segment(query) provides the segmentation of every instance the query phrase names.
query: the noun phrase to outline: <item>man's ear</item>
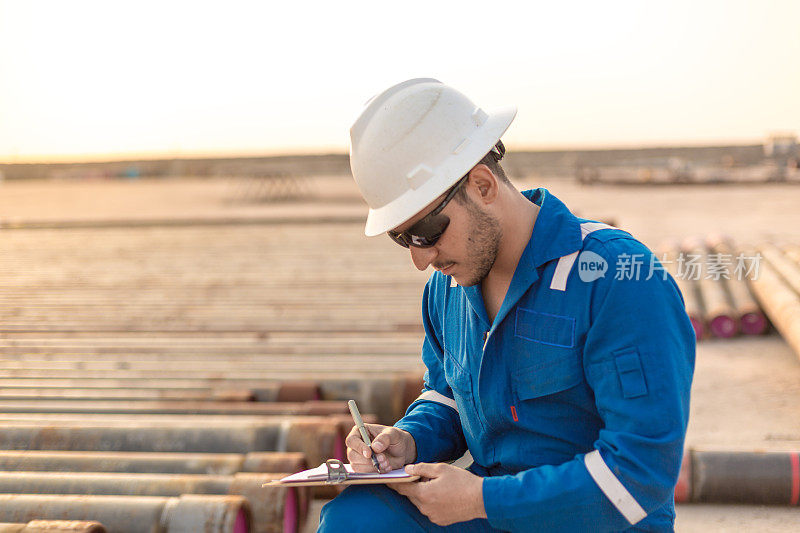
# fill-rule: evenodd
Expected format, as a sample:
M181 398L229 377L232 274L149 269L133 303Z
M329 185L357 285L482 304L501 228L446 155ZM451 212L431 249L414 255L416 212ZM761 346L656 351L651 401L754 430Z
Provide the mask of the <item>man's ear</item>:
M487 166L483 164L478 164L470 171L468 185L473 193L478 196L475 200L483 204L490 204L497 200L499 192L499 183L497 178Z

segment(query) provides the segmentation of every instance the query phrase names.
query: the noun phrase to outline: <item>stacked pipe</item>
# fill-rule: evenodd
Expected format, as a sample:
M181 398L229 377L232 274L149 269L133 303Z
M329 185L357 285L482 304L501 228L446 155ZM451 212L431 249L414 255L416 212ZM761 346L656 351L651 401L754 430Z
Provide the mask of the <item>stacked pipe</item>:
M233 475L163 474L96 473L25 472L0 472L0 493L27 494L59 494L153 496L178 496L190 494L201 494L239 496L248 501L252 514L252 528L256 531L297 531L300 513L307 513L307 509L301 509L301 500L307 506L307 499L299 500L297 487L262 486L271 481L284 477L285 473L275 474L238 473Z
M285 226L213 228L161 227L12 231L0 243L0 252L7 260L0 264L0 506L9 512L0 519L18 525L34 519L97 520L111 531L154 530L179 531L294 531L302 527L310 495L305 488L261 488L263 482L344 454L343 437L353 424L344 400L357 399L368 421L394 422L422 389L420 297L425 277L380 250L351 256L334 252L356 247L336 240L360 235L332 229ZM209 513L227 520L208 520L207 530L197 525ZM195 513L167 513L195 505ZM383 277L367 276L378 268Z
M731 276L722 283L726 288L741 332L747 335L758 335L764 333L767 329L769 324L763 312L747 287L747 281L744 277L737 274ZM719 236L711 236L707 239L708 249L719 257L724 256L733 258L736 254L736 250L730 239Z
M662 265L673 278L676 282L683 297L686 311L695 332L696 338L698 340L702 339L706 333L703 318L703 310L702 305L696 290L696 283L693 279L680 275L677 269L677 247L672 245L665 244L660 247L658 254L663 260Z
M29 494L0 494L0 522L27 522L33 520L88 520L101 522L110 531L124 533L140 533L144 531L163 531L167 533L226 532L235 533L246 533L253 530L250 510L247 500L239 496L184 495L176 497L57 495Z
M38 399L92 402L99 408L132 412L137 408L144 411L156 412L160 408L170 411L257 414L304 414L342 412L341 404L349 398L371 406L370 411L385 423L392 423L402 416L412 396L416 396L421 388L421 373L386 375L368 372L359 373L346 377L328 376L308 373L287 375L287 382L282 382L280 373L259 377L257 372L246 378L231 378L224 386L228 388L241 387L248 392L244 396L253 398L260 404L249 406L231 403L229 409L225 404L207 402L218 400L219 396L204 396L210 400L204 401L198 394L207 394L215 384L227 379L206 377L170 378L168 372L143 376L94 377L91 371L24 370L0 370L0 401L20 401ZM112 406L111 401L130 403L128 408ZM320 396L328 402L337 401L340 405L315 403ZM295 404L283 406L274 402L289 401ZM183 402L169 408L169 403L179 400ZM305 381L297 382L296 377L303 377ZM81 372L88 374L80 377Z
M752 290L774 325L800 358L800 249L796 246L787 246L782 249L772 244L763 244L755 248L763 257L758 273L753 273L749 279Z
M309 507L310 492L305 488L293 487L286 489L279 487L261 488L261 484L309 468L303 453L255 452L243 454L207 453L106 452L26 451L0 451L0 492L81 494L178 495L186 492L232 494L246 496L252 507L253 531L299 531L305 522ZM166 474L181 474L174 477Z
M762 452L687 450L684 456L679 479L675 491L675 501L679 503L738 503L764 505L783 505L796 506L800 505L800 452Z
M304 454L296 452L252 452L244 454L228 453L137 452L60 451L14 450L1 450L0 455L0 471L49 472L105 472L198 474L209 475L233 475L241 472L268 473L296 472L309 468Z
M720 263L714 261L701 242L697 241L693 242L689 241L684 246L683 250L688 256L698 258L700 264L703 268L697 278L696 288L701 297L704 312L703 321L708 326L708 330L711 335L721 338L729 338L739 334L739 323L733 306L728 297L728 292L725 287L726 277L721 275L712 274L713 269Z
M663 265L676 281L684 299L686 310L694 328L697 340L711 337L730 338L739 334L759 335L765 332L769 324L764 314L747 287L747 281L742 274L744 270L738 264L740 257L758 261L752 254L737 254L733 245L728 239L718 236L709 236L705 241L694 238L686 239L680 247L673 244L664 244L658 248L658 254L663 260Z

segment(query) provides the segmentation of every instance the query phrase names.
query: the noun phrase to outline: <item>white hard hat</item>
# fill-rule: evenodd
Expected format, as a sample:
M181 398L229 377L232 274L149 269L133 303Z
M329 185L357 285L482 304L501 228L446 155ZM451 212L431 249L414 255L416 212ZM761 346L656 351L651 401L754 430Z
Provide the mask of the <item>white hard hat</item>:
M516 115L516 107L512 106L485 111L470 101L465 95L435 79L419 78L397 84L371 99L351 128L350 164L354 179L369 207L365 230L367 236L378 235L400 225L414 216L454 184L493 149Z

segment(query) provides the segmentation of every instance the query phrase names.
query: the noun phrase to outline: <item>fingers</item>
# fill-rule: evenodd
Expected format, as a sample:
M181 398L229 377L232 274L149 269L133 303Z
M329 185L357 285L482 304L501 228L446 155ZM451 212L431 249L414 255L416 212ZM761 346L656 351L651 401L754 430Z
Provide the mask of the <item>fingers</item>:
M347 458L356 472L370 472L375 470L371 460L373 452L380 466L380 471L384 473L403 466L407 461L407 446L403 431L395 427L376 424L364 424L368 431L372 436L371 448L365 444L357 427L353 427L346 437L345 442L347 449Z
M357 427L353 425L353 427L345 439L345 443L348 449L348 458L350 449L354 450L365 458L371 457L372 452L363 440Z
M403 482L399 483L389 483L385 485L394 490L400 494L409 498L418 496L418 492L419 484L415 482Z
M348 434L345 440L347 448L347 458L355 472L374 472L375 468L371 458L373 454L372 450L363 440L358 428L355 425ZM364 424L367 429L374 438L378 438L385 430L393 428L378 424ZM393 469L387 457L383 454L375 454L380 467L380 472L387 472Z
M393 427L379 424L364 423L370 435L370 438L374 440L378 435L387 429L391 429Z
M407 474L420 476L426 478L433 479L441 476L443 472L449 465L441 463L419 463L407 465L404 467Z
M389 449L391 445L396 445L400 443L401 438L400 429L393 427L382 426L382 431L378 432L374 438L372 444L372 449L377 453L381 453Z

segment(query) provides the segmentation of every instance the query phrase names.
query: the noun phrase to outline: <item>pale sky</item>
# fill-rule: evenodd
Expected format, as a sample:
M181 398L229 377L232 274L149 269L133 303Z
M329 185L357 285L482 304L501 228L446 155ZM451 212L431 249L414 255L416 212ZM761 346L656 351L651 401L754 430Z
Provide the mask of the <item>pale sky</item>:
M0 162L149 156L258 155L347 151L349 127L367 98L393 84L411 77L435 77L459 89L484 108L516 103L520 112L504 138L511 149L590 148L691 144L758 143L772 131L800 133L800 0L548 1L494 1L312 2L135 0L73 1L0 0Z

